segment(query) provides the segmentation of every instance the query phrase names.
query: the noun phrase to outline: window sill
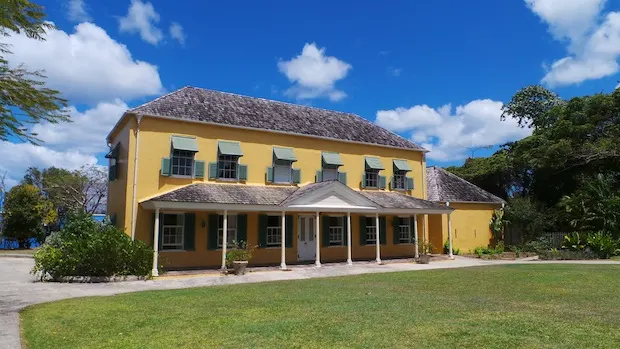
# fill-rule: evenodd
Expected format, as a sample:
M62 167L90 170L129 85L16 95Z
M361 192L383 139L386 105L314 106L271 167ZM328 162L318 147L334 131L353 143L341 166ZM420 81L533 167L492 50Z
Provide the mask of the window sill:
M392 191L396 191L403 192L410 191L410 189L397 188L393 188Z
M194 179L194 177L192 176L175 175L174 175L171 175L167 176L163 176L165 177L179 179Z
M222 182L233 183L240 182L240 180L231 178L216 178L215 181L218 182Z

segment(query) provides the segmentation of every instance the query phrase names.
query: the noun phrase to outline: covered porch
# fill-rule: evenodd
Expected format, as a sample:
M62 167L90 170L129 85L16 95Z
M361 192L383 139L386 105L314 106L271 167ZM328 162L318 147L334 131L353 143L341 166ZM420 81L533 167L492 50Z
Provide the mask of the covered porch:
M286 270L290 264L313 264L319 268L324 262L344 262L351 266L355 260L382 262L382 258L417 258L419 253L418 242L427 230L426 219L428 215L445 215L449 218L452 209L434 203L398 193L373 191L361 192L355 191L336 181L309 184L301 188L212 184L194 184L140 203L144 215L151 217L151 229L148 238L154 244L153 275L157 275L160 265L172 269L207 267L226 268L227 241L244 241L251 246L257 246L251 264L255 266L279 265L279 269ZM172 222L175 216L184 223Z

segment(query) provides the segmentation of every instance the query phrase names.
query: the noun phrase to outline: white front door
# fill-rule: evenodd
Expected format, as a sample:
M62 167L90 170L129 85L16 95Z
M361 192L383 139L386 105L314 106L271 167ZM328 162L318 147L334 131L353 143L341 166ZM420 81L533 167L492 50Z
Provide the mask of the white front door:
M299 216L298 243L298 260L300 261L315 260L316 256L316 241L315 236L316 232L315 223L315 217L311 216Z

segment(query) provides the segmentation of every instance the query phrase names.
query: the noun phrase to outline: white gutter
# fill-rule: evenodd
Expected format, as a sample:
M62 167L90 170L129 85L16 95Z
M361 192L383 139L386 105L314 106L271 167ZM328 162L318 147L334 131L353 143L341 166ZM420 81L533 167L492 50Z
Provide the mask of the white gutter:
M132 206L131 231L131 239L135 240L136 223L137 205L138 205L136 197L137 193L138 166L139 143L140 129L140 125L142 118L142 114L136 114L137 127L136 128L136 141L134 159L134 166L133 183Z

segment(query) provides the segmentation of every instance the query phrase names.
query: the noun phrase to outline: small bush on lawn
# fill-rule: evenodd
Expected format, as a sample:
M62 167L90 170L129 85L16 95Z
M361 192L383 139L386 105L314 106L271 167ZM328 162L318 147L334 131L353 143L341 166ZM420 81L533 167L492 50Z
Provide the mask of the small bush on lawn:
M477 247L474 249L474 253L480 258L484 256L494 257L495 255L502 254L504 251L504 243L500 241L501 242L497 243L495 247L491 247L489 246L485 247L483 246Z
M150 273L153 250L143 242L138 240L133 241L121 230L112 225L102 224L93 220L91 216L85 213L78 213L70 216L66 225L60 232L52 234L41 248L34 256L35 260L35 265L32 272L39 275L42 279L48 276L55 280L59 280L66 277L82 276L95 277L105 277L129 275L146 276Z
M599 258L596 254L589 250L574 251L568 250L563 250L553 249L546 251L542 251L538 253L539 259L544 260L584 260L597 259Z

